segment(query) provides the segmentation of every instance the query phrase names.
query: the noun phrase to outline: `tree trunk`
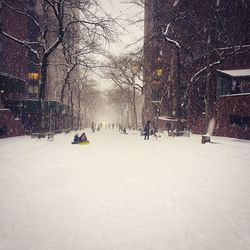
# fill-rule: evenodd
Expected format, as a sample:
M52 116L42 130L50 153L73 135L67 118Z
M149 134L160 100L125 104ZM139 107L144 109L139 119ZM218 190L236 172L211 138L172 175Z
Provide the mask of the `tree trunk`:
M61 110L61 115L60 113L61 118L60 125L61 123L61 128L62 130L65 129L65 123L64 118L65 120L64 113L64 100L63 102L65 94L65 89L67 85L66 79L65 79L62 87L61 92L60 102L62 107Z
M206 94L205 109L205 120L204 133L207 133L207 127L209 123L210 107L210 66L209 68L210 62L210 54L208 51L207 57L207 61L206 84L206 92L205 96Z
M180 60L180 50L177 46L176 48L176 80L175 97L175 113L174 118L178 119L177 120L176 129L178 130L180 128L181 122L181 113L180 106L181 108L180 102L181 98L180 93L181 81L181 77Z
M78 92L78 108L77 123L77 129L81 128L80 127L81 112L81 93L79 89Z
M45 90L47 79L47 68L48 66L47 59L43 59L42 66L41 64L40 76L39 93L39 108L38 112L39 128L38 127L39 132L44 132L45 128L44 114L45 112L44 107L44 103L46 95Z
M136 102L136 90L134 86L133 88L133 117L134 115L133 123L133 127L135 124L135 128L137 131L138 127L138 121L137 117Z
M73 98L73 92L71 88L71 85L70 87L70 102L71 116L71 129L74 129L74 113Z

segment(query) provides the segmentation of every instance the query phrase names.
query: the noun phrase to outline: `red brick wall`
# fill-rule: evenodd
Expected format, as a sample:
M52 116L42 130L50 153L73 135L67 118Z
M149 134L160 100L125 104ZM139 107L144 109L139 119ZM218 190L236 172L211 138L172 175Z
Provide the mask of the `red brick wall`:
M18 78L25 79L27 74L27 64L28 58L27 49L23 48L20 44L2 36L1 37L2 47L2 51L0 63L0 71L16 77ZM18 39L23 40L27 40L27 20L25 16L18 14L3 4L2 5L2 9L1 13L2 17L2 30L7 33ZM25 1L8 0L7 2L13 6L18 10L24 10L25 6Z
M242 94L238 95L233 95L220 97L212 109L211 115L215 120L215 126L214 130L213 135L218 136L222 136L250 140L250 127L243 127L236 125L230 124L230 116L248 117L250 120L250 94ZM200 116L193 128L192 132L200 134L205 132L207 128L207 124L204 123L204 116Z
M230 124L230 115L244 117L249 117L250 119L250 94L247 94L243 95L236 95L221 97L217 103L215 107L215 111L214 111L216 122L214 133L214 135L218 135L222 136L231 137L250 140L250 127L246 128Z
M207 0L202 1L196 0L184 0L179 2L174 8L175 14L187 13L186 18L182 18L173 22L169 31L168 37L178 41L182 46L180 60L181 81L180 88L182 88L181 97L181 118L187 119L189 127L199 128L199 133L205 133L202 115L205 111L206 78L207 74L205 71L191 83L192 76L207 65L207 47L208 34L203 27L208 27L213 47L219 48L215 53L210 50L210 63L215 62L223 55L232 52L228 47L243 44L249 44L249 11L241 2L233 1L220 1L220 5L218 10L225 26L226 30L230 31L230 44L224 39L218 39L218 29L221 25L216 18L216 1L211 2ZM156 20L161 20L168 23L172 16L169 12L169 8L156 8L153 13L145 11L145 62L144 73L145 91L150 97L151 91L154 86L153 71L155 66L158 64L156 54L157 48L163 46L163 58L162 63L163 73L162 82L169 87L170 96L162 104L160 115L165 115L172 116L171 110L175 110L176 94L177 74L175 46L166 42L162 45L162 40L158 29L158 37L151 36L156 34L157 26L162 25ZM214 77L214 69L245 69L250 67L250 50L246 48L242 48L237 54L227 58L219 65L210 70L210 105L212 106L216 98L215 92L216 84ZM145 99L144 115L146 119L151 119L156 115L154 110L147 99ZM172 8L174 0L161 0L149 1L154 9L153 3L157 3L168 6ZM186 19L192 21L187 22ZM157 17L153 18L154 14Z

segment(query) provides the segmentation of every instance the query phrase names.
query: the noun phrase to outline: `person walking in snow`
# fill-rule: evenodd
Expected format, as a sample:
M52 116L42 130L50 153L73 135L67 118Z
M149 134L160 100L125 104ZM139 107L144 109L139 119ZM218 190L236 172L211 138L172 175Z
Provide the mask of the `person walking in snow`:
M144 140L148 139L147 140L150 138L149 137L150 126L150 122L149 119L145 125L144 130Z

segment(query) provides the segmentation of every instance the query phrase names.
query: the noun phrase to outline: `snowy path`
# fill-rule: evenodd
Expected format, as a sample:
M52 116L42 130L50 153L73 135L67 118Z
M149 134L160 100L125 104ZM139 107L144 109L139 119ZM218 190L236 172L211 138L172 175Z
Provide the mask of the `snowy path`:
M51 142L24 137L4 139L0 140L0 250L188 250L250 250L250 143L246 142L222 138L213 138L219 143L201 145L199 135L191 138L162 138L145 141L135 134L121 135L116 131L105 130L94 134L86 133L91 141L91 145L70 145L73 134L59 135Z

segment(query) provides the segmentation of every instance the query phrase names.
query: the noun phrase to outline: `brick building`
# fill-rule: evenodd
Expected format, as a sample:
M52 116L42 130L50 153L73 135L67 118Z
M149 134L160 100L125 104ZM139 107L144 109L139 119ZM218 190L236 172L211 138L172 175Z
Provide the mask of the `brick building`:
M26 87L26 83L28 67L28 54L26 49L18 43L11 40L1 35L0 36L0 58L1 56L0 65L0 89L1 93L0 100L0 106L4 100L9 99L19 98L25 96ZM26 39L28 34L28 30L27 21L25 17L17 14L14 10L7 7L0 0L0 29L7 31L10 35L14 36L18 39L22 40ZM24 1L12 1L11 4L16 8L23 10L26 8Z
M188 1L166 1L160 0L152 1L146 0L145 5L145 43L144 50L145 58L144 77L146 98L143 112L145 120L149 119L164 129L170 125L180 130L187 128L194 132L205 133L208 121L212 117L217 117L215 133L219 135L249 139L249 125L244 129L248 131L243 133L240 127L234 130L234 134L230 133L230 122L224 124L221 119L230 120L230 114L224 117L218 114L219 110L215 108L218 102L223 106L222 98L218 97L218 70L250 69L250 10L244 3L236 1ZM240 113L249 114L249 103L238 94L237 106L244 106L244 111L240 108L236 108L238 117L242 117ZM228 101L224 104L229 106ZM248 96L248 92L243 95ZM231 91L228 95L232 95Z
M1 35L0 36L0 110L0 138L2 137L20 135L24 133L24 127L20 120L20 116L13 114L10 110L5 108L5 102L9 100L25 99L27 92L27 83L28 61L28 50L19 44ZM23 40L27 38L28 32L28 28L27 21L25 17L16 13L13 9L9 8L0 1L0 29L7 31L10 35L14 36L18 39ZM24 11L26 7L24 1L13 1L8 2L13 5L14 8L18 8L19 10ZM16 108L20 110L20 107Z
M40 0L7 0L4 3L0 0L0 26L1 30L21 41L26 41L31 42L27 45L38 52L36 56L28 49L23 45L1 34L0 35L0 107L7 116L10 117L10 113L5 110L9 108L12 112L12 120L17 119L23 123L24 131L36 131L39 127L39 111L41 104L39 97L39 91L41 76L42 45L49 47L57 39L56 22L53 18L53 13L49 12L45 16ZM43 100L44 98L44 110L45 130L62 130L69 126L69 122L63 124L58 121L62 118L61 113L69 120L70 118L70 111L67 100L63 106L60 104L61 90L62 86L67 69L62 50L61 45L49 56ZM10 136L9 130L15 131L6 124L0 124L3 128L3 134ZM45 39L41 40L41 34L47 27L48 31L45 34ZM46 17L48 20L47 26L44 26ZM67 99L68 92L65 92L65 99ZM6 121L11 119L2 119L3 113L1 119Z

